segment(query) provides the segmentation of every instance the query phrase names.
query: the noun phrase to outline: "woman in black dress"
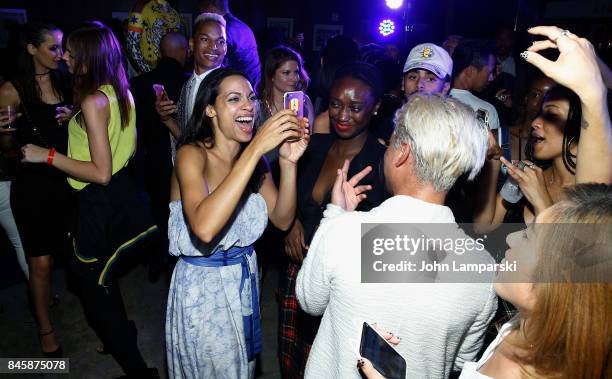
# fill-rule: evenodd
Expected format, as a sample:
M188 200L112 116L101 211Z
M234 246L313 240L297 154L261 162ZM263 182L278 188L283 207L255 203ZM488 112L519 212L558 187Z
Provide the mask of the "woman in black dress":
M298 215L291 230L285 239L285 251L291 261L288 265L286 273L281 279L280 288L279 357L283 378L303 377L307 358L318 329L320 318L309 316L299 308L295 293L295 281L310 242L322 218L326 204L330 202L332 187L337 175L338 168L342 167L346 159L350 161L348 177L353 176L369 166L373 169L360 183L372 187L367 196L358 206L357 211L367 211L379 205L385 198L384 180L381 164L386 148L378 142L373 130L371 120L377 113L383 91L381 73L375 66L361 62L349 64L337 71L330 93L329 108L331 134L314 134L306 152L300 161L298 172Z
M33 165L24 163L20 166L11 190L11 205L29 263L31 296L38 323L41 348L44 355L50 357L58 357L62 355L61 347L57 341L49 316L49 307L51 300L51 276L54 256L67 248L70 211L70 194L64 174L46 165ZM62 31L53 25L31 24L25 30L16 77L0 86L0 107L13 106L18 110L14 134L19 145L32 143L54 149L59 152L66 153L67 145L67 120L70 110L67 106L71 101L70 76L58 70L62 54ZM9 121L5 120L0 126L8 125Z

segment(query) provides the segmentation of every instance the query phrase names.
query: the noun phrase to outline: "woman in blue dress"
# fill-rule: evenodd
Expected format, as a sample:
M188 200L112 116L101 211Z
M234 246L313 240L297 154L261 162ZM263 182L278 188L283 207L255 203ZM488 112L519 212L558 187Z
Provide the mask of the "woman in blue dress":
M217 69L208 75L200 85L188 129L177 152L169 225L170 253L180 257L174 271L169 292L166 320L166 344L169 378L250 378L254 376L255 356L262 348L259 316L257 267L253 244L261 236L269 219L277 227L284 230L289 228L294 219L296 204L296 165L308 143L307 121L299 118L290 110L281 111L269 118L253 136L257 109L255 96L251 85L243 73L229 69ZM279 145L280 180L278 191L271 177L263 155Z

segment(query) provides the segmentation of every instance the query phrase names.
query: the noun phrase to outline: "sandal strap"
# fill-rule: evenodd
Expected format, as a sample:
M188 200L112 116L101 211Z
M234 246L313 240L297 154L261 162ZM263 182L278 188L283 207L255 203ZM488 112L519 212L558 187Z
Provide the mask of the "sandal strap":
M44 333L39 333L39 336L44 336L49 335L55 332L54 331L53 328L51 331Z

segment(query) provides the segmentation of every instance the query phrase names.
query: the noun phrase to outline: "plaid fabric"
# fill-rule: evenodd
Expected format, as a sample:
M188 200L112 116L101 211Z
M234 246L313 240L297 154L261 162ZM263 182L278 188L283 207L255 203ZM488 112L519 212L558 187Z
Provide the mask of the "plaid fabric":
M505 300L500 297L498 300L498 309L496 314L496 318L490 323L493 324L498 323L498 327L501 327L505 323L512 319L518 312L516 308L509 302Z
M281 374L284 379L303 378L307 359L313 342L319 327L321 317L314 317L309 315L302 311L297 300L295 289L297 275L301 266L293 263L289 263L284 277L279 286L279 316L278 351Z

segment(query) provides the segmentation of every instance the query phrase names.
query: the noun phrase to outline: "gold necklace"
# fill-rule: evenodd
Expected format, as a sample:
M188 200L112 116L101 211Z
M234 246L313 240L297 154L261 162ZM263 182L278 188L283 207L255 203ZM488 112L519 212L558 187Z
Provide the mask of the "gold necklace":
M278 107L277 109L276 105L274 101L273 104L275 110L273 113L271 105L270 104L267 99L264 102L271 116L277 113L278 111Z

